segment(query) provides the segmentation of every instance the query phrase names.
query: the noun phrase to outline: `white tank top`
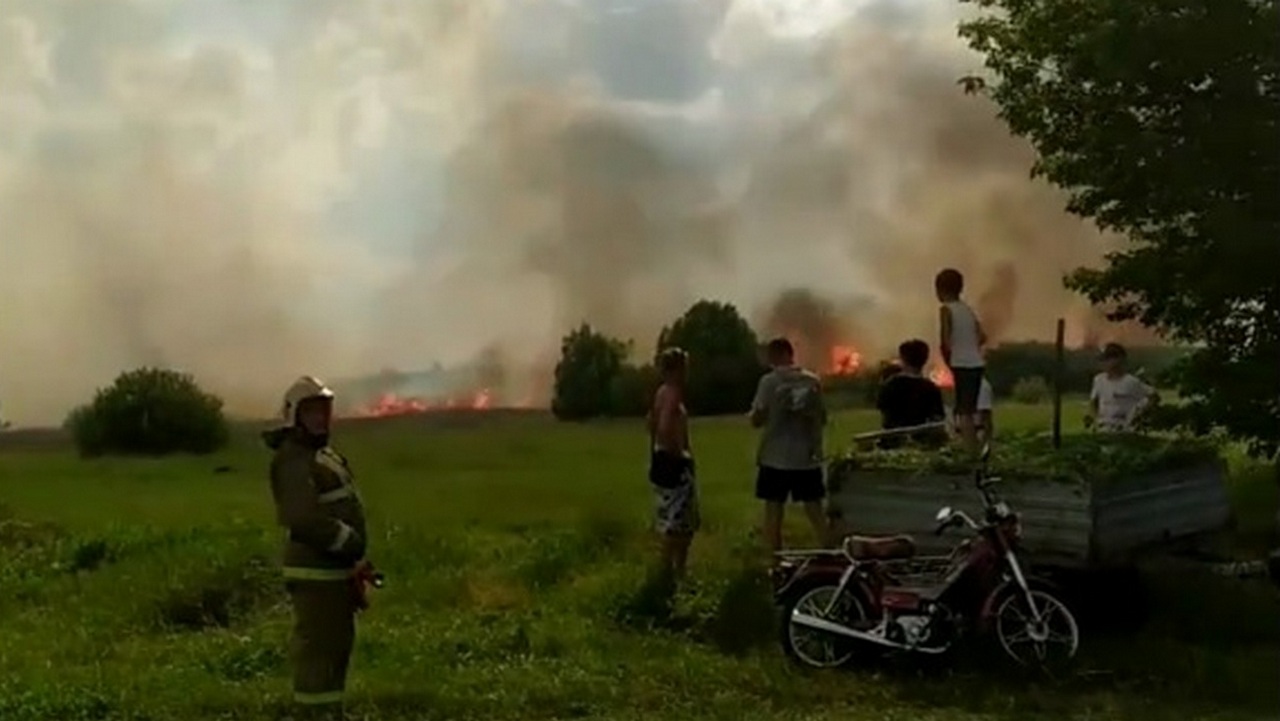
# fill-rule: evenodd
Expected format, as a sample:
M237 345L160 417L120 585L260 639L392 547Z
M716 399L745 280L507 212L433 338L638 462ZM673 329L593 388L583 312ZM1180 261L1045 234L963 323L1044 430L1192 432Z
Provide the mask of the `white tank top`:
M951 335L950 339L952 368L981 368L985 366L978 335L978 322L976 316L970 307L962 301L953 301L945 304L951 315Z

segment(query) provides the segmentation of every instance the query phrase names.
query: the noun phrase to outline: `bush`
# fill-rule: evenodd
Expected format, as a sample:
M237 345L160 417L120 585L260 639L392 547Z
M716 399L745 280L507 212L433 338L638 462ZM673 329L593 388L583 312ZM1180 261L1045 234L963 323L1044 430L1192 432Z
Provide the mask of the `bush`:
M1039 375L1020 379L1012 388L1012 397L1016 402L1028 404L1037 404L1042 402L1050 395L1051 389L1047 381Z
M562 339L561 357L555 368L552 410L556 418L563 420L583 420L609 414L614 381L621 373L630 350L629 344L602 334L584 324Z
M81 455L87 457L116 454L162 455L178 452L205 454L224 448L229 439L229 427L222 410L223 400L202 390L190 375L164 369L142 368L119 375L110 387L99 390L90 404L76 408L70 413L64 425L70 432Z

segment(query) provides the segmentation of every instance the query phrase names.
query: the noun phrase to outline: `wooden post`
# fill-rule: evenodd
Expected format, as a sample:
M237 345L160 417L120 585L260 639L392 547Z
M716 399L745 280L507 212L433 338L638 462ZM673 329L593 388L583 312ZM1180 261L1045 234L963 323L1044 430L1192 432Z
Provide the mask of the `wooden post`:
M1062 317L1057 322L1055 348L1055 361L1053 385L1053 410L1052 441L1054 449L1061 448L1062 394L1062 390L1064 374L1065 354L1065 321Z

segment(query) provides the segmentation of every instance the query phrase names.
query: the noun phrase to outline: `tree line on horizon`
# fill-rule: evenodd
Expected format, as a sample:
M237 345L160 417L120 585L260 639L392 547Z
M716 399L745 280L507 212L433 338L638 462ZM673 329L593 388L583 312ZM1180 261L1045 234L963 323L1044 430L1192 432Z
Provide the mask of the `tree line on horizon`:
M652 358L636 357L636 342L608 336L585 322L562 338L560 359L554 370L552 411L560 420L582 420L601 417L637 417L646 414L660 379L653 359L666 348L680 347L690 354L686 404L693 415L721 415L747 412L759 378L766 370L762 360L762 344L769 339L758 334L731 303L702 299L658 333ZM1046 395L1059 371L1054 344L1031 341L1000 344L988 352L988 373L996 397L1036 402L1033 388ZM824 387L833 408L873 404L884 369L895 360L886 358L863 363L854 371L835 372L820 366L806 366L824 377ZM1096 347L1066 348L1060 382L1064 393L1086 393L1098 368ZM1186 351L1173 346L1130 348L1131 366L1143 372L1149 382L1160 383Z

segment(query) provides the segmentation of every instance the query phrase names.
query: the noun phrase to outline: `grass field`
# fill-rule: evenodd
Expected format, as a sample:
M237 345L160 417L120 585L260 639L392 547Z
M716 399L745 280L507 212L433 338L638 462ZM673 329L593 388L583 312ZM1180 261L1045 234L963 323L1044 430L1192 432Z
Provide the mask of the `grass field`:
M766 593L747 568L759 509L751 497L753 436L740 419L702 419L694 424L706 524L693 549L694 584L678 598L677 619L653 626L639 590L652 549L647 527L651 499L644 479L645 437L637 423L557 424L539 416L409 417L340 427L335 444L350 457L370 511L372 556L390 580L361 622L350 690L352 715L369 719L690 719L941 720L1277 718L1280 714L1280 601L1266 583L1153 576L1154 615L1141 630L1086 631L1079 670L1067 679L1027 681L961 666L924 672L904 667L814 674L792 668L777 650ZM204 458L82 461L56 444L0 444L0 501L9 520L0 522L0 717L3 721L102 719L278 719L289 691L284 651L290 616L272 566L278 550L264 471L269 454L246 429L222 455ZM1275 507L1275 487L1266 471L1234 459L1232 480L1246 549L1259 545ZM1002 427L1048 426L1048 408L1001 406ZM866 412L839 415L830 432L832 447L874 421ZM793 517L788 539L808 545L805 528Z

